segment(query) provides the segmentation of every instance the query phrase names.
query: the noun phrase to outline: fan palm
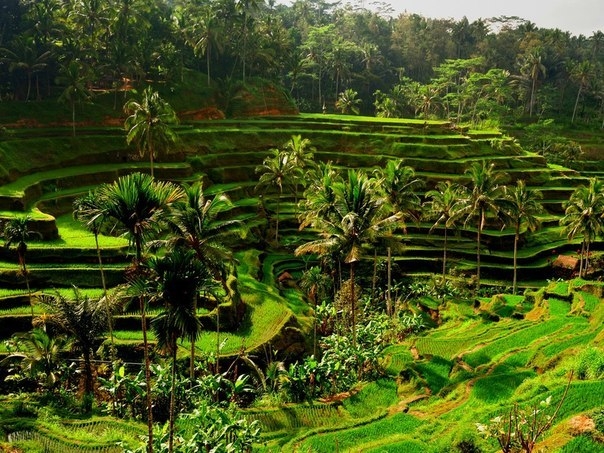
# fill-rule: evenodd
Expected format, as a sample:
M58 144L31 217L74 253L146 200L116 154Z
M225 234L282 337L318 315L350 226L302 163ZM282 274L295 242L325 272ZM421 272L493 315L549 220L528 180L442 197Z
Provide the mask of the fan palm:
M135 270L139 269L142 259L144 244L162 229L165 224L167 215L172 205L181 200L184 194L181 188L171 183L155 180L152 176L140 173L134 173L120 178L113 183L100 186L97 193L103 204L102 213L107 220L113 222L113 230L124 233L135 246ZM145 296L140 296L139 301L140 305L145 369L147 417L149 435L148 446L150 452L153 448L153 435L150 364L147 335L146 306Z
M198 292L204 281L211 279L206 267L198 259L194 250L182 248L177 248L161 258L151 258L146 265L152 273L147 279L146 290L151 296L151 300L158 301L164 303L164 309L151 321L151 327L157 337L157 347L170 355L172 359L172 377L170 401L169 432L169 452L173 451L175 405L175 393L177 342L180 337L193 342L197 337L201 329L201 325L196 312L196 301Z

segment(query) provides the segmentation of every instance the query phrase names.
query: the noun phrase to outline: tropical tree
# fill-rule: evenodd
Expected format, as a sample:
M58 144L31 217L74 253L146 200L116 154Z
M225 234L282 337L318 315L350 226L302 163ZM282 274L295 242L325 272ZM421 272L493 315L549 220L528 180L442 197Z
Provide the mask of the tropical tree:
M323 217L318 217L313 221L312 226L319 230L320 239L314 240L300 246L294 251L296 255L311 253L316 254L323 254L337 252L342 258L344 263L349 265L351 288L350 293L352 337L353 344L356 344L356 290L355 267L361 260L364 253L364 247L369 244L374 243L377 238L388 235L396 226L400 216L394 215L388 215L387 203L375 186L375 180L370 180L364 172L357 170L349 170L347 179L336 184L334 188L335 201L333 213L329 216Z
M143 248L146 242L159 232L165 224L166 217L172 205L182 199L183 193L181 188L169 182L157 181L150 175L139 173L134 173L120 178L112 183L101 186L98 190L98 197L102 202L102 215L113 224L112 230L124 233L135 246L135 257L134 266L135 274L139 272L143 256ZM149 435L148 448L152 453L153 443L153 435L150 362L147 334L146 303L145 296L140 296L139 300L143 338L146 389L147 417Z
M68 102L71 108L72 114L72 135L75 136L76 134L75 109L76 103L88 100L92 98L92 92L87 88L88 76L84 73L82 65L76 60L72 60L68 64L61 67L59 74L56 79L56 83L64 87L64 89L59 98L59 102Z
M571 123L574 123L580 99L584 89L588 87L591 79L593 77L594 71L592 63L589 61L583 61L576 64L571 67L570 77L577 82L579 86L572 114Z
M73 204L73 217L84 225L94 236L103 292L103 298L107 304L107 311L109 308L107 294L107 286L102 257L99 241L99 237L104 220L103 203L104 199L95 192L89 190L89 193L76 199ZM112 350L114 349L113 324L113 320L108 310L108 326Z
M318 357L317 352L317 306L320 300L322 301L330 284L329 277L325 274L324 274L319 266L312 266L301 275L300 286L312 303L315 311L313 319L313 353L314 357Z
M357 97L358 93L352 89L349 88L339 94L335 105L336 109L340 110L342 114L351 114L360 115L360 109L359 107L362 102L362 100Z
M581 235L580 263L579 276L585 275L588 269L590 246L597 235L601 233L604 227L602 212L604 212L604 184L597 178L590 178L588 186L581 186L575 189L568 200L565 204L565 215L560 220L564 232L571 242L577 236Z
M91 299L87 296L82 295L78 289L74 287L73 294L73 299L69 299L57 292L54 296L42 296L41 301L45 306L47 313L44 317L35 320L35 324L42 326L50 324L56 327L59 331L71 338L71 346L82 355L83 363L84 394L83 399L84 410L88 412L92 409L92 404L94 397L94 381L92 367L92 357L100 342L100 338L107 329L109 320L107 314L106 305L99 300Z
M474 163L465 171L465 175L470 178L470 187L466 189L462 199L463 199L464 206L458 211L458 215L464 216L466 225L474 219L476 221L477 235L476 241L477 259L476 290L480 289L481 251L481 245L482 233L486 224L488 213L498 214L500 211L500 201L503 195L503 187L500 183L501 178L501 174L494 171L495 164L484 161Z
M43 388L50 391L56 388L61 379L61 365L64 361L63 354L65 350L69 345L69 338L64 335L49 335L43 328L35 328L25 333L14 334L7 343L8 354L0 363L4 365L18 362L18 370L23 376L35 380Z
M156 336L158 349L170 355L172 360L169 423L169 442L168 451L173 452L175 408L175 396L177 345L178 339L185 339L192 342L196 339L201 330L201 324L196 312L198 292L204 280L211 279L207 269L197 258L195 251L191 249L178 248L159 258L152 258L147 262L146 266L151 272L147 279L145 291L150 295L150 301L163 303L163 309L151 322L151 327Z
M502 207L502 211L505 216L513 224L515 233L514 240L513 265L513 294L516 294L517 288L517 257L518 247L521 231L523 228L529 231L534 231L540 226L540 221L537 215L543 212L543 207L539 201L542 197L542 193L537 190L532 190L527 188L524 180L518 180L515 186L506 190L503 200Z
M292 164L297 167L294 171L294 176L293 180L295 201L297 204L298 198L298 186L300 181L304 184L305 180L302 176L305 169L314 167L314 153L316 150L311 144L310 139L304 138L299 134L297 135L293 135L283 146L283 151L290 153Z
M435 189L428 191L425 196L427 200L424 204L429 218L434 219L434 223L429 232L433 232L436 227L443 225L444 229L443 260L442 273L442 283L445 284L446 280L448 233L449 228L453 227L459 211L463 206L461 196L462 192L460 188L449 181L441 181L436 185Z
M529 79L531 83L529 107L529 116L532 117L535 101L536 85L540 75L546 76L546 68L542 61L541 49L537 48L528 52L524 57L521 70Z
M23 216L13 218L7 222L4 228L5 247L9 247L14 244L17 252L18 257L19 269L25 280L31 310L32 322L34 315L33 302L29 279L29 275L26 263L26 254L28 247L27 242L34 237L41 237L40 233L30 229L29 224L31 220L29 216Z
M129 100L124 106L124 111L128 116L125 121L124 126L127 133L126 140L128 144L135 143L140 156L149 155L151 176L154 176L154 160L157 153L169 150L170 146L176 142L177 136L171 126L179 122L176 114L170 105L160 97L161 96L149 86L143 91L141 101Z
M234 264L233 252L228 246L229 242L238 237L243 239L247 231L243 222L237 219L224 219L222 214L231 208L232 204L226 195L218 195L212 198L205 198L202 183L197 183L190 186L184 185L184 196L183 200L175 204L170 221L170 227L171 233L167 240L167 244L170 250L179 247L186 247L194 251L197 259L210 271L215 279L221 282L226 294L230 293L227 287L227 275L232 271ZM190 374L192 380L194 376L195 337L191 342ZM217 317L220 311L217 305ZM216 327L219 329L219 319ZM217 332L217 344L219 336Z
M273 149L272 154L266 157L261 165L256 167L255 171L260 174L259 181L256 186L256 190L263 188L274 187L278 189L278 193L276 213L275 241L278 242L279 225L280 205L281 199L283 192L284 186L291 186L296 179L301 169L296 164L291 154L277 149Z

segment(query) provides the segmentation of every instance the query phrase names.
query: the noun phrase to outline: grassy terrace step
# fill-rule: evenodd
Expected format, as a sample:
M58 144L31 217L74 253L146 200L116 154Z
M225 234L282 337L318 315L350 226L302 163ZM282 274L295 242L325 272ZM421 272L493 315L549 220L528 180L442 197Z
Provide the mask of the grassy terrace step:
M9 210L18 211L26 209L34 199L38 199L44 194L59 190L110 182L125 174L137 171L148 172L149 166L147 162L137 162L135 163L102 164L68 167L60 169L28 174L11 183L0 186L0 210ZM159 179L170 179L190 175L193 171L188 163L155 163L155 171Z

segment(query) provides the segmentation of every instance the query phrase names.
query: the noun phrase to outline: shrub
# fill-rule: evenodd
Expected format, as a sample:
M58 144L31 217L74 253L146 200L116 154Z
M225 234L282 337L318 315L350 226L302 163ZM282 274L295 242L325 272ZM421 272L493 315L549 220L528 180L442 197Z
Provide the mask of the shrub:
M577 378L582 380L589 379L600 379L604 377L604 351L596 347L592 347L581 352L577 360L576 370Z

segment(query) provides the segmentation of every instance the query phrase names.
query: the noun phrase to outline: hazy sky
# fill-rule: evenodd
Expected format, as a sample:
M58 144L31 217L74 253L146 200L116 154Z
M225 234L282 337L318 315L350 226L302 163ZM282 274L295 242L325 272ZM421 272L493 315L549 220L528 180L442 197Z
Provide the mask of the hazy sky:
M480 18L487 18L501 16L517 16L530 21L543 28L558 28L576 35L582 34L588 37L592 35L594 31L604 31L604 0L460 0L385 0L398 12L416 13L426 17L435 18L450 18L459 19L465 16L471 21ZM370 7L372 0L365 0L365 7ZM360 0L354 0L358 4Z
M576 35L582 34L589 38L596 31L604 31L604 0L340 0L342 4L362 5L370 9L373 2L390 4L396 13L405 12L416 13L428 18L452 18L458 20L465 16L471 21L481 18L487 19L492 17L505 16L516 16L531 21L541 28L558 28ZM277 0L278 3L291 4L293 0ZM330 2L338 0L326 0Z

